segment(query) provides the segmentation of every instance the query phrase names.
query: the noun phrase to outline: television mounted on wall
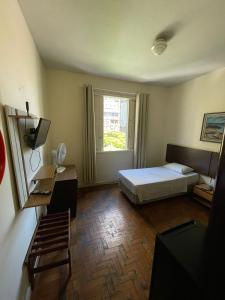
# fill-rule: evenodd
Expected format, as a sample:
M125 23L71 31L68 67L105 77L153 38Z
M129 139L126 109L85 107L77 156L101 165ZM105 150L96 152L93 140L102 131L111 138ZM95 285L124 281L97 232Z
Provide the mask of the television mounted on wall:
M31 129L31 132L28 138L28 144L33 150L45 144L50 126L51 122L51 121L40 117L38 125L36 129Z

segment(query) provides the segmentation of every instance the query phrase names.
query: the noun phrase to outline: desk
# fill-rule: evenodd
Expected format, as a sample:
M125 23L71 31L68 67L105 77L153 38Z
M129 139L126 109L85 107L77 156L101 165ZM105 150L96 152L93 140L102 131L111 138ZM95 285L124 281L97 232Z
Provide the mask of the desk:
M74 165L67 165L65 171L61 173L57 173L55 177L55 184L50 203L47 207L48 211L48 213L55 213L64 211L70 209L71 213L71 217L76 217L77 195L78 178L76 168Z
M47 206L48 213L55 213L65 211L69 209L71 213L71 217L76 217L77 194L78 178L76 168L74 165L67 165L65 171L61 173L55 173L55 166L47 165L40 168L40 169L33 179L33 181L37 181L38 183L37 187L41 190L48 190L53 191L48 195L37 195L31 194L28 199L24 207L25 208L35 207L40 206Z
M24 208L28 208L40 206L45 206L49 204L51 202L52 192L53 191L55 182L55 167L52 165L44 165L46 166L42 166L32 180L35 182L37 181L36 189L37 188L42 191L45 190L50 190L51 192L49 195L46 195L30 194L24 206Z

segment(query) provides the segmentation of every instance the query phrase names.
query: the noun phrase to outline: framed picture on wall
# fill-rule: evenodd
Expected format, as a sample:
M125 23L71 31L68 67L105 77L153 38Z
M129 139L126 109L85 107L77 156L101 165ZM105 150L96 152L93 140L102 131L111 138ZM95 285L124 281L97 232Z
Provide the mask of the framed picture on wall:
M200 140L203 141L210 142L221 143L222 141L223 134L225 125L225 112L222 112L218 113L206 113L204 114L202 127Z

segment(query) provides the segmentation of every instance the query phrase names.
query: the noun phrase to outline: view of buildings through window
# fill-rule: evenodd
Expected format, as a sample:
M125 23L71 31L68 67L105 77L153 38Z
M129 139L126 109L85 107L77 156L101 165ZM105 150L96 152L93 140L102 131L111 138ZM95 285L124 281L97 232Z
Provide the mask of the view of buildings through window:
M129 105L129 99L125 98L109 96L104 96L104 141L103 139L104 147L104 151L111 151L126 150L128 141L128 127Z

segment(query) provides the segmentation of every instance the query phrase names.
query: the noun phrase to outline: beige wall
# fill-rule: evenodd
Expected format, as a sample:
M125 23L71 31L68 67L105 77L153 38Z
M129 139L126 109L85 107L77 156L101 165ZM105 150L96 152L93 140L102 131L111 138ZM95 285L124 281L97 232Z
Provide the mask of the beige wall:
M220 70L178 86L168 89L160 87L105 78L56 70L48 70L46 74L31 36L17 2L13 0L9 0L0 2L0 112L0 128L3 132L7 149L7 158L6 173L0 188L0 299L9 300L22 299L27 286L26 272L22 268L24 259L36 222L35 209L18 210L14 180L4 119L2 105L10 105L24 110L25 100L29 100L32 114L44 115L46 110L44 103L45 93L45 74L47 81L48 103L52 127L50 137L51 148L55 148L59 142L66 142L68 149L67 163L73 163L77 165L80 176L82 176L83 136L83 104L84 98L83 89L85 84L93 84L94 87L127 92L146 92L151 94L150 107L150 114L148 144L148 157L149 165L158 165L164 160L165 143L174 143L186 146L219 151L219 144L199 142L203 115L204 112L210 112L225 111L225 70Z
M0 128L3 133L7 149L7 160L5 176L0 187L0 289L0 299L5 300L24 299L23 295L27 286L26 273L23 269L23 263L27 249L31 239L36 222L35 209L18 210L12 166L7 139L7 135L3 113L3 105L7 104L20 109L25 109L25 101L29 99L31 112L42 116L44 112L44 106L43 102L44 96L44 70L37 51L20 9L17 1L14 0L0 1L0 104Z
M216 71L179 85L173 87L169 89L169 100L167 103L167 113L165 137L165 143L172 143L185 146L214 151L219 151L220 147L220 144L200 141L200 137L203 117L204 113L215 112L225 112L225 69L221 69Z
M58 143L65 142L68 149L66 163L75 163L78 169L80 178L82 178L83 143L83 138L84 94L84 86L87 84L92 84L94 88L98 88L126 92L143 92L150 93L150 117L149 125L148 160L150 165L156 165L162 162L164 125L164 113L166 89L161 87L147 85L118 80L109 79L101 77L63 71L51 69L47 71L47 85L50 116L52 122L51 143L52 148L56 147ZM102 174L109 180L110 177L106 170L102 170ZM110 169L110 166L106 165L104 167ZM105 159L106 154L101 158Z

